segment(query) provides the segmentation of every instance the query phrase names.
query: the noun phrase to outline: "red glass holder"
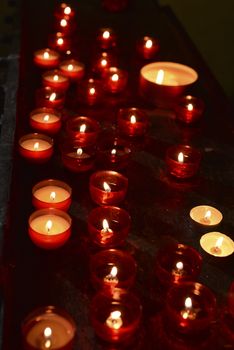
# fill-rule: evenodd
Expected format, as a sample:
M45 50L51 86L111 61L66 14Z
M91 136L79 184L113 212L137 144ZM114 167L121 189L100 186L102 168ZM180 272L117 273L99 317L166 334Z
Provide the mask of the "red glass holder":
M95 120L85 116L77 116L77 117L69 119L68 120L66 124L66 130L69 137L77 142L77 144L81 145L82 146L86 146L94 144L96 142L98 135L100 131L100 124Z
M132 108L121 108L118 113L118 121L117 119L118 127L119 131L122 135L132 137L141 137L145 135L147 131L148 127L148 119L146 113L142 110L138 108Z

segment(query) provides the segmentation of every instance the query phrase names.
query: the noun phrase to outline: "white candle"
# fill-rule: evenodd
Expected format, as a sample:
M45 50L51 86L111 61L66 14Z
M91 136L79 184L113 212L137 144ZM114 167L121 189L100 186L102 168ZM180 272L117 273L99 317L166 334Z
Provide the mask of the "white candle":
M70 225L70 223L64 218L60 216L51 214L52 215L46 214L34 218L30 223L30 226L35 232L46 235L56 235L64 232L69 229Z
M197 206L191 209L190 214L191 219L198 223L206 226L210 226L219 224L222 221L223 217L222 213L217 209L211 206L201 205L202 206Z
M48 141L40 139L32 138L33 139L28 139L21 142L20 145L23 148L30 151L42 151L47 150L53 146L48 142Z
M52 204L61 202L69 198L70 197L70 193L65 189L61 187L53 185L47 185L49 186L45 186L38 189L33 193L34 197L41 201Z
M228 236L222 233L218 232L209 232L201 237L200 242L201 247L208 253L214 256L219 257L225 257L231 255L234 251L234 243L232 239ZM222 238L222 240L218 239Z
M49 113L42 112L38 113L31 115L31 119L32 119L37 122L43 123L47 123L48 124L57 122L60 118L60 117L54 114L50 113Z

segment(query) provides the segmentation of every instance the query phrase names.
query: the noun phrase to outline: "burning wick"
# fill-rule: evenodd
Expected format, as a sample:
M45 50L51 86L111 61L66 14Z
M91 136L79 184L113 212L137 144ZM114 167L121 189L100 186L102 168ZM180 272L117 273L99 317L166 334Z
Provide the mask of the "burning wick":
M117 276L118 270L116 266L113 266L110 272L107 276L104 277L104 282L116 285L118 283L118 279Z
M193 320L196 318L196 314L193 310L192 299L189 297L188 296L185 300L185 310L184 310L181 312L182 318L186 320L186 319Z
M85 133L86 129L86 124L82 124L80 127L80 131L81 133Z
M64 10L64 14L69 15L71 12L71 8L70 7L66 7Z
M177 275L181 275L183 274L183 270L184 266L182 262L180 261L176 263L176 269L173 270L173 273Z
M50 220L48 220L46 224L46 230L49 235L49 233L53 225L52 221Z
M145 44L145 46L148 50L149 49L153 46L153 43L151 39L148 39Z
M103 59L101 60L101 64L104 68L107 64L107 60L106 59Z
M74 67L73 66L72 64L69 64L67 68L68 68L69 71L72 71Z
M104 182L103 185L104 190L109 193L110 191L111 193L111 188L107 182Z
M189 111L193 111L193 107L194 109L193 104L189 103L187 106L187 110Z
M90 88L89 91L90 95L94 95L96 91L94 87Z
M62 19L60 22L60 24L62 27L66 27L67 26L67 22L66 19Z
M116 73L112 75L111 79L113 82L117 82L119 79L118 73L117 75Z
M115 311L111 312L109 317L107 318L106 323L106 324L109 328L117 330L120 329L123 324L123 322L121 316L121 312L119 311Z
M183 163L184 161L184 156L182 152L181 151L178 155L178 161L179 163Z
M136 118L135 115L131 115L130 119L130 123L133 124L137 123L136 122Z
M109 39L110 36L110 32L108 31L104 31L103 34L103 38L105 39Z
M56 93L54 92L50 95L49 100L50 101L54 101L56 97Z
M48 116L50 115L45 115L43 119L45 122L48 122L50 117Z
M35 151L39 149L39 142L35 142L34 146L33 147Z
M54 201L56 197L56 193L55 192L51 192L50 197L51 201Z
M211 253L215 255L220 255L222 252L221 248L223 243L224 238L223 237L219 237L216 242L215 246L211 248Z
M54 81L58 81L59 80L59 76L58 75L54 75L53 79Z
M50 327L46 327L44 330L44 333L43 334L45 339L43 340L45 340L44 343L44 348L46 349L50 349L52 345L51 339L52 331Z
M81 156L83 152L82 148L78 148L76 152L77 154L77 156Z
M207 210L204 216L200 221L202 222L200 223L210 224L211 212L210 210Z
M164 78L164 70L160 69L157 74L156 79L156 84L160 84L160 86L163 82Z
M107 220L105 218L102 223L103 229L101 231L101 241L104 243L113 236L113 231L109 228L109 224Z
M49 59L49 53L48 52L44 52L43 56L45 60L46 59Z
M62 45L64 41L63 38L59 38L57 41L58 46L59 45Z

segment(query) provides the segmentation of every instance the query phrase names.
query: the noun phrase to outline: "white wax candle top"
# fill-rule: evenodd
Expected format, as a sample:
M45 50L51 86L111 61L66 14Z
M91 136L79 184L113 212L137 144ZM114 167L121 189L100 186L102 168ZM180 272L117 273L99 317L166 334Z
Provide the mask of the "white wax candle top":
M41 151L48 150L48 149L52 147L52 146L48 141L41 139L32 138L32 139L25 140L20 143L21 147L30 151L36 151L34 152Z
M67 77L64 76L60 74L53 74L49 75L50 74L46 75L45 74L44 79L50 82L57 82L59 83L67 81Z
M41 123L45 123L48 124L56 122L60 119L57 115L50 113L41 112L39 113L38 113L31 115L31 119L33 119L33 120Z
M40 349L44 349L46 340L49 339L50 341L50 349L56 349L61 348L71 341L74 335L74 329L70 322L61 316L53 313L49 314L43 314L36 318L36 323L29 330L26 336L26 342L33 347ZM48 338L44 334L46 328L51 328L51 334Z
M202 206L197 206L191 209L190 214L191 219L198 223L203 225L208 226L216 225L220 223L223 217L222 213L217 209L211 206L201 205Z
M57 59L59 57L58 53L54 52L56 51L50 50L38 50L40 51L36 52L36 56L40 59L44 59L46 61Z
M214 256L221 257L225 257L234 253L234 243L230 237L222 233L218 232L209 232L201 237L200 242L201 247L208 253ZM223 238L220 243L222 244L218 243L220 238Z
M66 219L62 217L57 215L52 215L47 214L36 217L31 221L30 226L34 231L39 233L42 234L49 235L53 235L60 234L67 230L70 226L70 224ZM48 228L48 222L51 220L52 224L49 230Z
M61 187L53 185L47 185L49 186L45 186L38 189L33 193L34 197L41 201L48 203L58 203L63 201L69 198L70 196L69 192L65 189ZM56 195L51 195L53 193Z

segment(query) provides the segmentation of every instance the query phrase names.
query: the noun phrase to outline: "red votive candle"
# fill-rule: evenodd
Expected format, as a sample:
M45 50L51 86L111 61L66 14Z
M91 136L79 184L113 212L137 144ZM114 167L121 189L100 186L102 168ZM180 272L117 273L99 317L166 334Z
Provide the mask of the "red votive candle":
M37 209L41 209L50 208L50 207L66 211L68 210L71 204L71 198L72 190L70 186L64 182L54 179L48 179L39 182L33 187L32 192L32 202L33 206Z
M166 310L168 321L172 328L173 328L179 332L187 334L198 333L208 329L214 320L216 312L216 299L212 291L207 287L199 283L191 282L185 282L180 284L174 285L168 292L166 299Z
M89 170L93 168L95 160L95 155L96 157L95 151L93 147L82 147L74 141L75 142L65 142L62 146L61 150L62 154L62 161L64 166L69 170L73 172L84 172Z
M102 6L107 10L111 12L116 12L124 10L128 5L129 4L129 0L102 0Z
M182 122L186 124L191 124L199 120L203 114L204 110L204 102L199 98L189 95L180 98L175 106L175 111L177 120Z
M84 104L90 106L95 106L99 104L102 100L103 93L102 86L101 82L98 80L90 78L90 79L84 81L79 84L77 90L77 97L78 101L80 104Z
M137 44L137 50L140 56L144 58L145 59L151 59L155 57L155 56L158 52L160 48L159 42L158 39L149 36L145 36L139 40Z
M61 32L57 32L55 33L50 35L49 38L49 46L59 51L60 52L64 53L71 48L71 39Z
M143 110L136 108L121 108L118 113L118 126L120 133L126 136L135 137L141 137L145 135L147 131L148 125L148 119L146 114Z
M74 118L68 119L68 120L66 124L66 129L67 133L71 139L76 140L77 144L81 146L86 146L94 144L96 142L100 128L100 124L95 120L88 117L83 116L79 116Z
M93 201L99 205L114 205L118 204L125 198L128 186L128 179L120 173L113 171L99 171L92 174L90 178L89 185L89 190Z
M189 246L181 244L171 244L159 250L157 255L155 269L156 275L160 282L167 287L175 283L175 284L188 281L195 281L200 272L202 263L202 258L200 254L193 248Z
M64 211L58 209L52 208L43 209L37 210L29 217L28 226L28 232L31 239L34 244L41 248L46 249L55 249L60 247L66 243L69 238L71 234L71 219L69 215Z
M142 312L142 307L137 296L130 292L116 287L112 294L107 294L102 291L97 294L93 299L91 303L91 321L96 334L102 339L108 342L115 343L123 343L129 340L137 330L140 323Z
M97 42L101 49L110 49L115 47L116 45L116 35L112 28L101 28L98 33L97 38Z
M116 59L113 54L112 54L109 52L99 52L98 56L95 59L92 66L93 66L93 71L101 76L103 76L104 73L107 68L111 68L110 67L115 65L116 63Z
M59 20L60 19L65 18L63 17L67 17L71 20L74 19L75 15L75 11L69 4L65 3L60 3L56 8L54 14L55 18Z
M50 48L46 48L44 49L38 50L34 52L34 63L38 66L42 68L54 68L58 66L60 57L60 54L54 50L48 49Z
M126 289L131 287L135 281L136 271L136 263L132 256L128 252L120 250L114 249L109 249L107 250L101 251L92 256L90 262L91 280L94 288L98 289L102 289L108 292L113 292L113 288L122 288Z
M69 314L65 311L54 306L46 306L34 310L23 320L21 331L22 329L23 346L24 350L34 350L49 349L51 348L55 350L69 350L73 349L74 340L76 332L76 326L74 321Z
M69 81L68 77L62 74L61 71L57 70L53 70L49 71L46 71L42 76L43 85L46 86L48 86L52 88L56 91L65 91L68 89L69 85Z
M126 167L128 165L131 153L131 150L128 144L124 141L120 139L116 138L114 139L103 139L101 143L99 144L98 149L98 161L101 165L114 170L122 169Z
M43 163L49 160L51 157L53 153L53 139L48 136L42 134L34 133L30 133L32 134L27 134L23 136L19 139L19 152L21 156L28 160L32 162L39 163Z
M70 60L65 60L60 63L59 68L63 75L71 79L72 80L79 80L83 78L85 73L85 68L84 64L74 59L68 59Z
M186 145L176 145L169 148L166 153L166 163L170 174L180 179L185 179L193 177L197 172L199 168L201 157L200 151L196 149Z
M30 126L34 129L38 131L50 134L55 134L60 130L61 126L61 116L60 112L59 112L54 109L50 108L42 107L43 108L34 109L30 114Z
M65 96L64 92L60 91L56 91L52 88L47 86L36 90L36 103L38 107L45 107L50 108L59 109L63 108L65 100Z
M113 94L117 94L123 92L125 89L127 85L128 79L128 74L126 70L120 69L116 67L111 67L106 69L103 75L103 86L104 90L108 92Z
M88 230L90 234L92 242L103 248L110 248L118 246L124 243L130 229L131 219L127 211L121 208L112 206L101 206L93 209L90 213L88 217Z

